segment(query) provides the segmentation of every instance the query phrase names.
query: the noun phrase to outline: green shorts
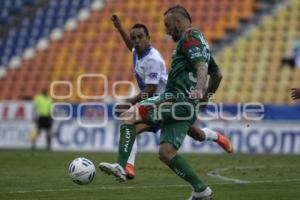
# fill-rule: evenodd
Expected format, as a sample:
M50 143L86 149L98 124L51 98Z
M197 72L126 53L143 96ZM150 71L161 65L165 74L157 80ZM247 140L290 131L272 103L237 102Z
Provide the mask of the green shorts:
M162 95L149 98L140 102L139 110L141 117L142 115L143 122L151 126L159 124L161 129L160 143L169 143L173 145L178 151L188 131L195 121L196 119L196 114L194 105L188 102L179 102L177 101L169 95L161 94Z

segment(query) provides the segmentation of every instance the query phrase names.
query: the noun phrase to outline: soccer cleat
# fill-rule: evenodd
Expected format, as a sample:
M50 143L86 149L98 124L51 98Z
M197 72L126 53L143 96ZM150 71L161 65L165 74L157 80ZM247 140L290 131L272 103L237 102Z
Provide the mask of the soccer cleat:
M120 183L121 182L125 182L127 180L126 175L126 173L122 166L121 167L118 163L112 164L105 162L103 162L99 164L99 169L103 172L109 175L114 175Z
M211 195L207 197L197 197L193 196L188 199L189 200L213 200L212 196Z
M217 133L218 137L216 141L216 143L217 143L228 153L233 153L233 145L232 145L230 140L226 137L220 133Z
M134 166L132 165L133 164L127 163L125 170L127 179L134 179L135 175L135 173Z
M202 192L196 192L192 191L191 195L188 200L213 200L212 195L212 190L208 187Z

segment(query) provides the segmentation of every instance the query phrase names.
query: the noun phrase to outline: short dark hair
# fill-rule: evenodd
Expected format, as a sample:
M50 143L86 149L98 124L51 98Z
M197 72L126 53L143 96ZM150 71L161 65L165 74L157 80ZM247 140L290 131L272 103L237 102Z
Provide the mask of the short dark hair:
M133 25L131 29L140 28L142 28L144 31L147 37L149 37L149 33L148 28L143 24L138 24L140 23Z
M175 14L175 12L180 14L184 17L185 17L190 21L188 22L192 23L192 20L190 15L186 9L182 6L178 5L176 5L171 7L166 11L164 12L164 16L168 14L170 12L174 12Z

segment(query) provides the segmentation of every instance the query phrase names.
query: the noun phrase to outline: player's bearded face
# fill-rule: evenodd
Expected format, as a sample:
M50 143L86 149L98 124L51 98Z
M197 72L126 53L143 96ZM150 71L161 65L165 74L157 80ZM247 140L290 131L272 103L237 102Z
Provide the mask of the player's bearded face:
M174 41L177 42L180 40L181 36L181 32L178 26L174 20L175 19L171 17L173 16L168 15L166 17L165 15L165 20L164 20L166 31L167 34L171 36Z

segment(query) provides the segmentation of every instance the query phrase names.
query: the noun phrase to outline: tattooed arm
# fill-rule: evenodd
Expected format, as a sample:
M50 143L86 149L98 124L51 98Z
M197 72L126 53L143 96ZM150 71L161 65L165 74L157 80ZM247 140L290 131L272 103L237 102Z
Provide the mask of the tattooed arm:
M197 83L195 88L194 91L192 91L190 98L193 99L199 99L199 100L203 98L204 97L203 94L204 88L207 80L208 70L208 64L205 62L196 62L194 65L197 71Z

